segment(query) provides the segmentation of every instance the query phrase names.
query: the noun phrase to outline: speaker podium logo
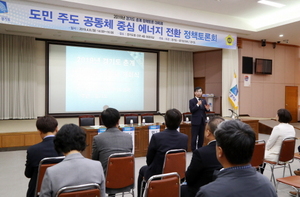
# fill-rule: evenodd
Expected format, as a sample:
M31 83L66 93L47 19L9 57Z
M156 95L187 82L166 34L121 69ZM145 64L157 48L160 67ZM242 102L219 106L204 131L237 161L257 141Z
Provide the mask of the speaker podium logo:
M6 2L2 1L0 1L0 13L7 13L8 11Z
M225 38L226 40L226 45L232 46L234 42L234 38L230 35L229 35Z

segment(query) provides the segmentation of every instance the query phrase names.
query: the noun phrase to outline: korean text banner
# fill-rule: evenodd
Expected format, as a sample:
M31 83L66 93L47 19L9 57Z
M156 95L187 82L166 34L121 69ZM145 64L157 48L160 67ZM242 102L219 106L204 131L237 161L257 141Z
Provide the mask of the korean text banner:
M148 19L119 15L91 12L93 11L84 11L67 8L62 8L48 5L44 5L19 1L0 1L0 23L23 26L42 28L96 34L140 39L167 42L183 44L232 49L236 49L236 35L224 32L214 32L211 30L197 28Z

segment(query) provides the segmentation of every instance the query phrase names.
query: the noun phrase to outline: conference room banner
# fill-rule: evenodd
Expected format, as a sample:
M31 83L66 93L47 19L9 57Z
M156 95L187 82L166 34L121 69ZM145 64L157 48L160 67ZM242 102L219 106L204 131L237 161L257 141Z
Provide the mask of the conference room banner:
M33 2L11 1L0 1L0 23L6 24L42 28L60 30L71 31L85 33L124 37L139 39L158 41L183 44L222 48L229 49L236 49L237 36L235 34L223 32L218 32L210 30L164 22L155 20L114 14L101 13L97 12L81 10L77 10L70 8L60 7L35 3Z

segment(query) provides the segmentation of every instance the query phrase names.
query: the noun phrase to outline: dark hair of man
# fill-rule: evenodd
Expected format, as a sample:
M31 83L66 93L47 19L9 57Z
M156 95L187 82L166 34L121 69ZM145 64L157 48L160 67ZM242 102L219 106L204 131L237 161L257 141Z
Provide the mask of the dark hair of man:
M200 88L202 92L202 88L200 87L195 87L194 90L194 92L198 91Z
M277 112L278 117L278 121L282 123L289 123L292 119L292 117L289 111L285 109L279 109Z
M42 132L42 133L53 132L55 131L58 125L58 124L57 120L52 116L48 115L47 116L39 117L38 118L36 122L36 126L38 130Z
M222 117L218 116L211 118L207 124L208 124L209 131L214 135L214 133L218 126L221 122L225 121Z
M61 127L61 128L57 133L54 139L55 150L59 153L67 153L73 150L82 151L85 149L86 145L86 134L84 130L83 130L78 126L74 124L66 124Z
M236 165L244 164L248 164L251 160L254 149L255 143L256 137L255 139L255 134L253 130L249 125L238 120L228 120L220 123L214 134L216 139L217 145L221 147L229 163Z
M177 129L179 126L182 120L182 115L180 111L174 108L172 109L167 110L167 111L165 115L165 123L167 128L173 130Z
M120 116L119 111L113 108L108 108L101 113L101 118L103 122L103 123L107 128L111 128L116 126L120 118Z

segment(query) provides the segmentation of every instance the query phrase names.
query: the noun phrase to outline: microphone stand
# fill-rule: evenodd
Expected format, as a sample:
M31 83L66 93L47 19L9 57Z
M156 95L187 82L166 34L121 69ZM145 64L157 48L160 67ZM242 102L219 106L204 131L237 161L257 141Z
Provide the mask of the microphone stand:
M164 116L161 112L157 111L157 114L163 117L164 118L165 118L165 114ZM163 125L166 123L162 122L162 126Z
M231 109L228 110L231 111L232 115L231 113L231 118L234 119L239 120L239 118L238 114Z

